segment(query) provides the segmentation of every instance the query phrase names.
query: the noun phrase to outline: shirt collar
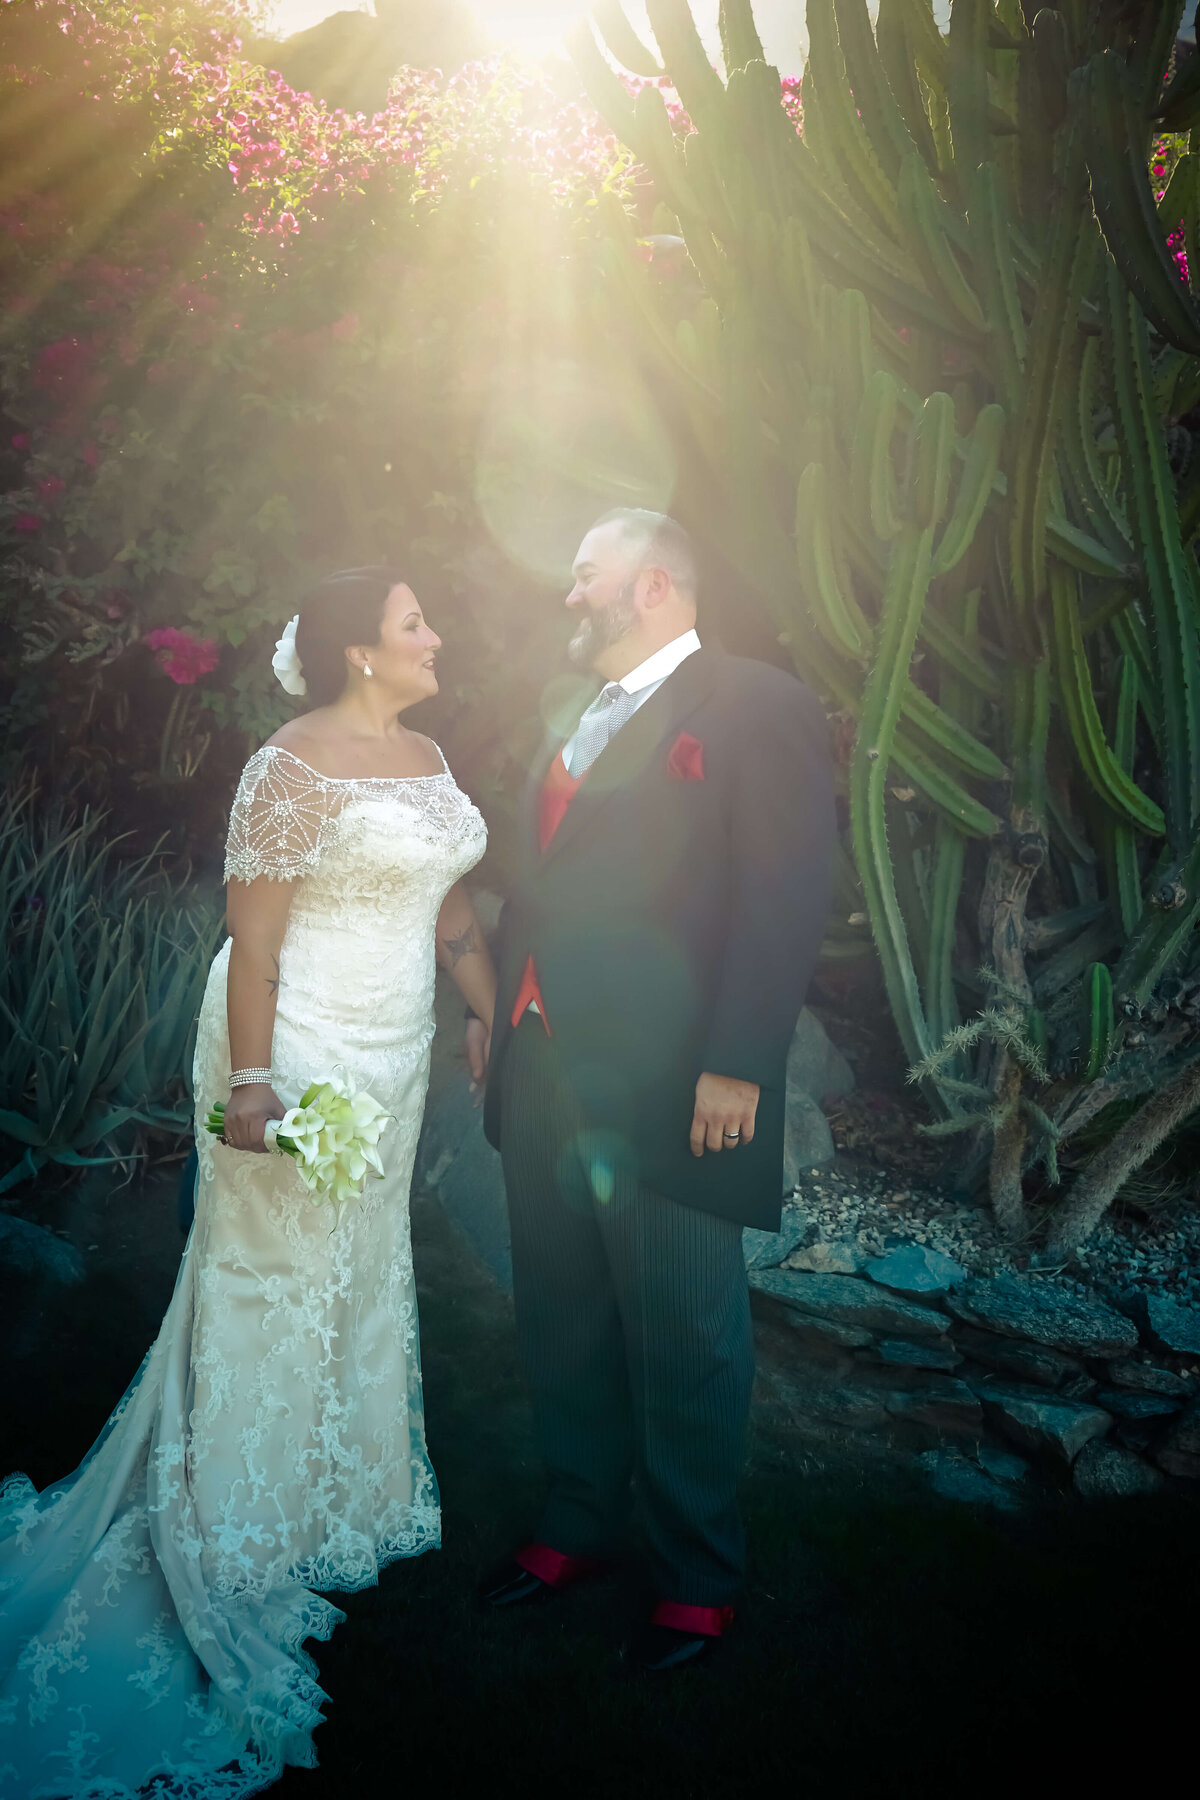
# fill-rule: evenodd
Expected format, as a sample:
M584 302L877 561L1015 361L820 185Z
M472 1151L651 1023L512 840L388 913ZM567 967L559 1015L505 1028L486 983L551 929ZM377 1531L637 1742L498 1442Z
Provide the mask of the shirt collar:
M662 647L621 679L619 685L628 695L634 695L646 687L664 680L689 656L701 648L700 638L694 628Z

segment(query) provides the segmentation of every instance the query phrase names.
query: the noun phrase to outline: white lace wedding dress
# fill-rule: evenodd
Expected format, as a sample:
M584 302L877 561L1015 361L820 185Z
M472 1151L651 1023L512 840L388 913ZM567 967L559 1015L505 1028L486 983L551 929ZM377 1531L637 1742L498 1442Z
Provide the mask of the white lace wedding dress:
M39 1494L18 1474L0 1488L0 1797L84 1800L238 1800L271 1784L286 1762L311 1766L323 1695L302 1641L326 1638L344 1615L317 1590L353 1590L374 1582L384 1564L439 1545L439 1498L425 1446L408 1202L432 1039L436 916L448 888L482 856L484 821L447 772L422 778L337 781L320 776L284 749L267 746L246 767L232 813L226 877L270 876L296 883L280 964L272 1075L279 1098L292 1105L309 1079L339 1065L394 1115L380 1143L387 1177L371 1182L333 1230L333 1208L315 1206L288 1159L224 1149L202 1127L209 1104L228 1093L227 946L215 957L200 1017L194 1075L199 1159L196 1217L162 1329L130 1387L79 1469Z

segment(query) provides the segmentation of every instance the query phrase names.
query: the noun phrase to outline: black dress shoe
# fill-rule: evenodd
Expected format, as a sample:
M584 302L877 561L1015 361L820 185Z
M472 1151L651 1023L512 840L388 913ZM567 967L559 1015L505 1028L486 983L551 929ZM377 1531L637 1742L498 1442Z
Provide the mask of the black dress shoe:
M477 1600L481 1606L499 1609L547 1599L558 1591L510 1557L495 1566L483 1579L477 1589Z
M692 1665L711 1654L719 1639L710 1635L691 1632L648 1622L639 1629L624 1649L622 1659L627 1670L634 1674L665 1674Z

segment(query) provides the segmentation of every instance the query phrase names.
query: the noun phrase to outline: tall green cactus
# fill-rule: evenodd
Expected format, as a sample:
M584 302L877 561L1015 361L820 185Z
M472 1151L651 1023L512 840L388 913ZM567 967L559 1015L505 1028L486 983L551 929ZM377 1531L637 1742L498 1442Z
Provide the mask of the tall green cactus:
M648 165L666 214L655 228L681 236L706 296L689 310L636 256L636 222L610 206L604 289L669 400L704 499L704 529L734 555L805 677L856 726L847 774L850 865L829 952L877 951L901 1039L948 1131L972 1130L1006 1224L1023 1225L1022 1169L1041 1156L1056 1183L1055 1146L1189 1056L1200 1006L1200 579L1200 461L1179 493L1168 461L1166 427L1200 401L1200 314L1166 246L1178 224L1200 257L1200 135L1156 208L1146 166L1155 129L1200 130L1200 57L1164 84L1179 4L1062 1L1027 26L1021 0L953 0L948 32L938 32L930 0L880 0L874 27L865 0L808 0L802 134L781 105L779 75L765 63L749 0L721 0L724 77L712 68L685 0L646 0L658 54L695 128L680 141L654 88L631 97L586 26L573 39L576 62L596 104ZM661 65L611 0L595 18L612 56L635 74ZM1067 1198L1050 1233L1059 1247L1091 1224ZM967 1018L985 989L1002 997Z

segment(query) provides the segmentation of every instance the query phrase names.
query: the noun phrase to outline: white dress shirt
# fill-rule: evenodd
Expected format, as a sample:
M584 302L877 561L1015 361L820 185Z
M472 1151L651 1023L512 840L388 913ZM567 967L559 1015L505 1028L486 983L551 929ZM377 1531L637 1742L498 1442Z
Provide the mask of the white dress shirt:
M687 658L702 647L696 629L691 629L662 647L630 672L617 684L634 699L635 712ZM562 748L562 759L565 767L569 769L576 736L574 732Z

